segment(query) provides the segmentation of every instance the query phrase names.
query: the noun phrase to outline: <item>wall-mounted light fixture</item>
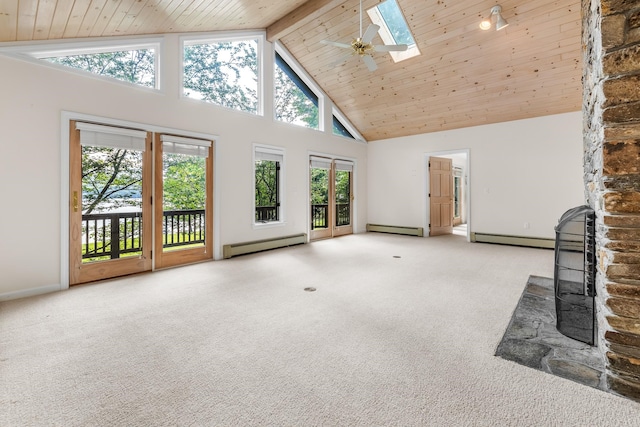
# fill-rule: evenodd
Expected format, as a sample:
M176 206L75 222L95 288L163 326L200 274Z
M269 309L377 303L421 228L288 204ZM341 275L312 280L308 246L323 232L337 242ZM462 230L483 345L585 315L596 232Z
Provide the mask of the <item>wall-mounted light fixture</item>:
M492 23L492 19L495 14L496 20L495 26L496 30L501 30L509 25L507 21L502 17L501 13L502 9L500 5L497 5L491 8L489 17L482 21L478 26L483 30L490 30Z

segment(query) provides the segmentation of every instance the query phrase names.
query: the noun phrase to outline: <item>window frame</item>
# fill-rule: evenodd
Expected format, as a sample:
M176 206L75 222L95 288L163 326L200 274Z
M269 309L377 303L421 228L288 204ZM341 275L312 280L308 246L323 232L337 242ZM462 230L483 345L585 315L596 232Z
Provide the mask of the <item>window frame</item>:
M148 37L138 38L126 37L124 38L110 38L106 40L98 40L80 41L76 40L21 44L2 48L2 52L46 66L88 77L92 77L113 83L121 84L145 90L162 91L165 85L162 79L162 54L164 47L164 37ZM154 87L143 86L138 84L122 80L106 75L98 74L81 69L46 61L44 58L79 55L87 55L110 52L133 50L140 50L143 49L154 49Z
M362 143L366 143L366 140L364 138L339 109L334 105L332 108L332 124L331 133L333 136ZM334 118L336 120L351 134L351 138L343 135L334 133L333 130L333 122Z
M285 216L285 200L286 150L282 147L280 147L258 143L254 143L252 149L252 208L251 213L252 217L251 221L254 229L286 225ZM278 219L274 221L259 222L255 220L256 214L256 157L257 152L273 154L282 156L282 161L280 162L279 169L276 176L277 182L276 206Z
M218 32L199 35L184 35L180 37L180 49L179 77L180 99L207 104L237 112L254 116L264 116L265 106L264 81L265 75L264 65L265 45L266 38L264 32L230 31L232 32ZM248 40L257 40L256 52L257 56L257 82L256 91L258 99L255 113L236 109L186 96L184 85L184 50L187 45L222 42L245 41Z
M303 127L319 131L325 131L325 107L327 100L325 93L315 82L286 49L277 41L273 46L272 54L274 67L273 78L273 91L272 95L273 107L273 121L279 123L286 123L276 118L275 103L276 94L275 75L275 71L278 66L276 59L276 53L280 57L297 76L300 81L305 84L312 93L317 97L318 103L318 129Z
M299 126L310 129L318 130L322 130L323 121L321 114L321 108L323 101L323 97L317 93L320 92L316 90L295 70L283 55L279 53L277 49L274 49L274 82L273 99L274 121ZM276 109L275 101L277 96L276 76L278 69L286 75L307 98L311 102L313 103L318 111L318 126L315 128L292 122L288 122L278 119L278 112ZM279 65L282 61L283 66ZM311 93L313 97L309 95Z

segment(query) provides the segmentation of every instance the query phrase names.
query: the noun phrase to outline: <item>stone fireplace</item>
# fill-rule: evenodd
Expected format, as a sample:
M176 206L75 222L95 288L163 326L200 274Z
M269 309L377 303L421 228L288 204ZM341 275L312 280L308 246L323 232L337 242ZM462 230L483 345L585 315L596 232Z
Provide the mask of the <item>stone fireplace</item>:
M606 362L605 372L607 386L612 392L640 401L640 2L633 0L582 0L584 65L584 162L586 199L596 214L596 251L597 255L596 298L598 331L597 344Z

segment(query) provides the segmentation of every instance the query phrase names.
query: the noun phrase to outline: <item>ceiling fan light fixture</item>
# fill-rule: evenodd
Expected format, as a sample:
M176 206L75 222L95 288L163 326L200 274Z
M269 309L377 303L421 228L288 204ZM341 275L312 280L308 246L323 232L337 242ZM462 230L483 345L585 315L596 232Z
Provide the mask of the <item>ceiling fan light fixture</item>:
M505 28L509 25L507 21L502 17L501 13L502 9L500 5L496 5L491 8L490 12L489 17L483 20L479 25L480 29L485 30L491 29L492 19L495 14L496 24L496 32Z

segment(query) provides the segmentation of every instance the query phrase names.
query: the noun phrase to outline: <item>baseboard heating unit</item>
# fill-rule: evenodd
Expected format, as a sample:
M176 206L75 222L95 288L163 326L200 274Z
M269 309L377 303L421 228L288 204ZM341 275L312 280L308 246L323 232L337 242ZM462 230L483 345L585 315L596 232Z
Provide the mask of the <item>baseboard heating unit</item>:
M300 234L286 236L270 239L259 240L255 241L232 244L223 245L223 257L226 259L235 256L248 254L268 250L286 247L301 244L305 244L307 241L307 236L304 232Z
M554 249L555 245L555 239L549 239L541 238L518 236L502 235L478 233L471 232L471 242L488 243L502 244L506 245L521 246L539 248Z
M414 227L396 226L373 224L367 224L365 229L369 232L379 232L396 234L409 235L415 236L422 237L424 236L422 227Z

